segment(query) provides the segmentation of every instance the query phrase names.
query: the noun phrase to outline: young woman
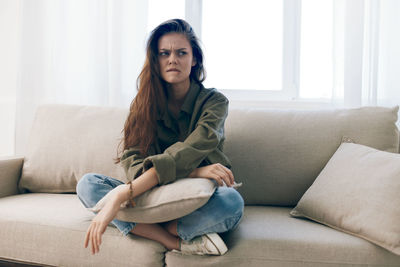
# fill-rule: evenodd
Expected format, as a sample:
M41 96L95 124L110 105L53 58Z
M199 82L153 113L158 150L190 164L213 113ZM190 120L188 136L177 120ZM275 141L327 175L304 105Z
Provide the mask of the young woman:
M93 255L98 252L107 225L111 222L125 235L130 233L157 241L170 250L180 251L186 254L203 254L222 255L228 250L218 234L236 228L242 216L244 205L242 197L232 186L235 182L228 159L222 151L224 140L224 124L228 111L228 99L215 89L205 89L202 84L205 78L203 63L203 54L197 38L190 25L183 20L175 19L163 23L153 30L147 44L146 60L142 71L138 78L138 93L131 103L130 112L124 126L123 153L117 160L124 168L130 183L124 184L119 180L99 174L85 174L77 185L77 194L84 205L89 208L94 206L104 195L118 186L117 192L93 219L87 231L84 243L86 248L90 242ZM122 203L139 195L157 185L163 185L185 177L201 177L215 180L219 186L206 204L189 215L168 222L157 224L143 224L131 222L125 222L114 219Z

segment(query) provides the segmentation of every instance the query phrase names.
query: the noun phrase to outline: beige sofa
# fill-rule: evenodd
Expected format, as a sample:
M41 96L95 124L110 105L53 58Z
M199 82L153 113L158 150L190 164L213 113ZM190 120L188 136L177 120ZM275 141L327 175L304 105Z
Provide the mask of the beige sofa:
M124 173L113 161L127 110L118 108L62 105L46 105L38 109L30 137L28 152L24 158L10 158L0 160L0 259L2 263L9 262L57 266L290 266L400 266L400 257L363 239L333 229L309 220L290 217L289 213L310 186L339 146L343 136L351 137L359 143L386 151L399 152L399 135L396 125L398 108L369 107L356 109L306 111L255 109L231 109L226 124L226 138L225 151L232 161L236 180L244 184L239 190L246 202L244 216L238 228L222 235L229 249L225 256L191 256L168 252L163 246L155 242L131 235L123 237L116 228L109 226L104 236L100 254L92 256L89 250L83 248L84 235L93 215L83 207L74 192L76 183L86 171L101 173L125 180ZM36 193L25 193L27 188Z

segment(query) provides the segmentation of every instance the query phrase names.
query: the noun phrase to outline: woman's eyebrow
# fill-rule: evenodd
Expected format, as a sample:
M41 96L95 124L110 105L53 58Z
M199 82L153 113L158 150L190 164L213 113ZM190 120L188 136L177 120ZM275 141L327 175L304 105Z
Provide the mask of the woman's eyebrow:
M188 50L186 49L189 49L185 47L183 48L173 49L176 51ZM165 48L161 48L158 50L163 51L172 51L169 49Z

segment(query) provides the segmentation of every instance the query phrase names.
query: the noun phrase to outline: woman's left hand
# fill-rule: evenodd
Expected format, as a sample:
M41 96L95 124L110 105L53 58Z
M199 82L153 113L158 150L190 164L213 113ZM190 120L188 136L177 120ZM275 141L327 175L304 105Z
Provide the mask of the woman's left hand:
M86 249L91 242L91 248L92 254L98 253L102 240L102 236L105 231L107 226L113 220L120 209L121 202L118 197L112 197L101 210L93 219L86 233L84 245Z
M219 187L224 185L224 183L229 187L233 186L235 183L234 177L232 171L226 167L219 163L215 163L217 164L213 164L202 167L197 168L190 173L189 176L191 178L195 178L199 177L206 178L214 180L218 183Z

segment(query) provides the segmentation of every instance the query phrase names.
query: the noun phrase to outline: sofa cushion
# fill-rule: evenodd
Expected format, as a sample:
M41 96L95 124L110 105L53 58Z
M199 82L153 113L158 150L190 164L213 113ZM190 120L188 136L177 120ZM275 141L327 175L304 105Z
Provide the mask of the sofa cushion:
M33 193L0 198L0 258L57 266L163 266L165 249L160 243L132 235L124 236L114 227L108 227L104 235L99 254L91 255L90 249L85 249L83 245L85 234L93 216L91 212L85 209L75 194L39 194Z
M113 158L117 158L117 149L123 127L127 114L127 109L104 107L61 105L45 105L38 108L30 135L29 142L19 185L21 191L28 190L32 192L47 192L51 193L62 192L75 192L77 182L84 174L94 172L103 174L126 182L125 173L121 167L113 163Z
M303 196L296 207L291 213L293 216L306 217L340 230L363 238L381 246L399 255L400 254L400 154L385 152L361 145L349 143L343 143L338 149L312 185Z
M301 111L296 110L238 109L230 111L226 124L226 142L224 148L228 156L231 160L235 177L238 182L243 182L243 186L238 190L242 195L246 204L257 204L291 206L295 206L302 196L310 186L340 145L343 136L347 136L361 144L385 151L398 152L399 137L396 125L398 108L368 107L354 109Z
M139 223L151 223L164 222L183 217L199 208L205 204L213 194L216 188L216 184L209 179L203 178L184 178L169 184L155 187L147 191L134 199L136 205L134 208L126 207L128 201L122 204L123 208L117 213L116 218L122 221L127 221ZM91 210L97 212L101 210L109 200L111 196L119 191L118 186L106 194Z
M400 257L365 240L333 229L306 219L297 219L289 216L290 208L278 207L246 206L243 219L237 228L221 236L225 241L229 250L224 256L217 257L213 256L198 256L186 255L170 252L166 253L166 266L224 266L228 267L233 266L267 266L276 267L283 266L287 267L312 266L366 266L375 267L400 265Z

